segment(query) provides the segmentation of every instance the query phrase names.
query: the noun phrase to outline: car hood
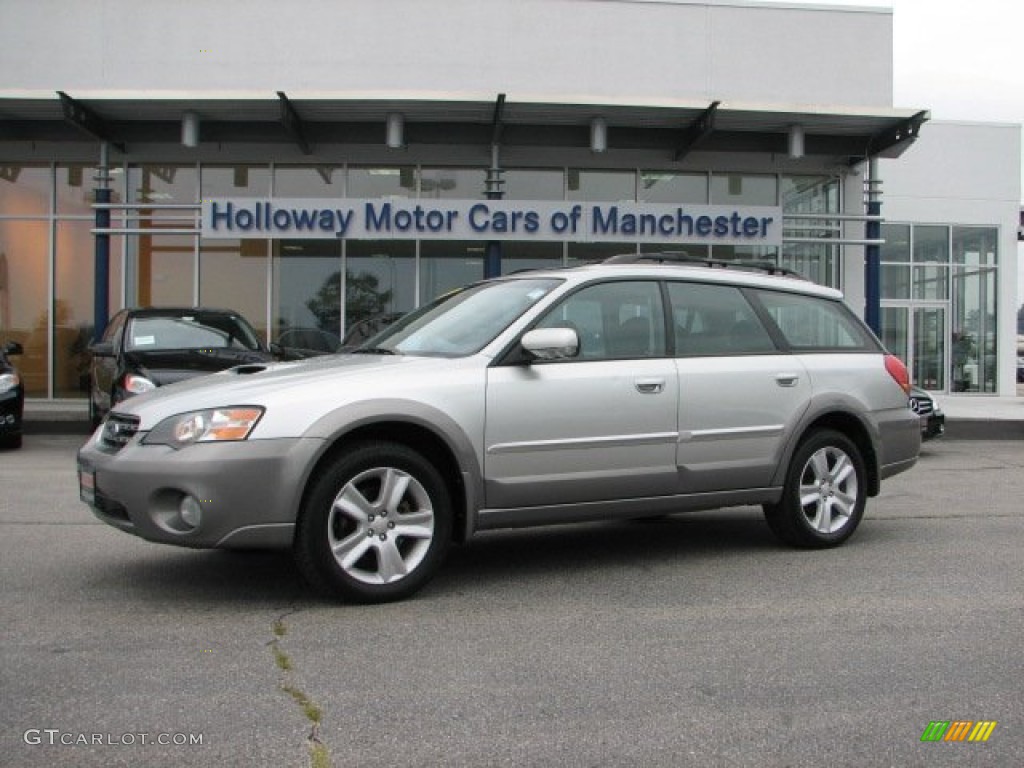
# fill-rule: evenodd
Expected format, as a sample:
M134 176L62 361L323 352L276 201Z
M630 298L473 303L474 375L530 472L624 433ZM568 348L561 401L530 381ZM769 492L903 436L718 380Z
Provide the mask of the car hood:
M225 348L210 348L206 349L182 349L143 351L138 350L125 353L125 360L129 367L152 381L159 386L163 386L184 380L212 373L243 364L268 362L273 359L270 354L262 351Z
M358 354L326 356L292 362L244 364L212 375L180 382L127 400L117 405L116 412L135 415L141 419L140 430L147 431L164 419L177 414L203 409L244 405L263 406L266 411L252 437L300 436L312 424L325 415L349 405L375 400L433 402L436 409L448 413L467 399L482 398L484 372L489 359L482 356L455 359L427 357ZM458 374L460 370L475 370L478 374L466 376Z

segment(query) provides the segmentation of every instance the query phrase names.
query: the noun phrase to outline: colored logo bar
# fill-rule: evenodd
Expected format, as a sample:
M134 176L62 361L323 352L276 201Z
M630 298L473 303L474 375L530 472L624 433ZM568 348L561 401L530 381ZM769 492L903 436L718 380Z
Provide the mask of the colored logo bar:
M920 738L921 742L965 742L987 742L997 724L997 721L931 721L925 729Z

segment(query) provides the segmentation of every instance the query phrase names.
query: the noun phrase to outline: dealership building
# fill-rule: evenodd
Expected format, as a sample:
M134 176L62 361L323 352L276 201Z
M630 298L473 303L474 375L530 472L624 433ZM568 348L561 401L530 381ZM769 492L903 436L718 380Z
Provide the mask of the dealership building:
M234 308L271 341L334 339L368 318L409 310L458 285L524 269L577 264L627 252L674 251L691 258L768 262L840 289L907 363L916 383L937 393L1015 395L1017 234L1021 196L1021 126L934 121L926 104L893 104L893 13L890 9L713 0L345 0L174 2L3 0L0 13L0 339L23 344L20 367L30 399L85 402L87 343L115 310L136 305L198 305Z

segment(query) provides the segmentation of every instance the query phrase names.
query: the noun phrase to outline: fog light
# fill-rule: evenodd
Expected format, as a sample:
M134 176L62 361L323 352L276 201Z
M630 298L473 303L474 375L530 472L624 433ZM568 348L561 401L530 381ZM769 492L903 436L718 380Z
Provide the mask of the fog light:
M179 505L179 513L182 520L185 524L192 528L197 528L201 522L202 513L201 506L198 500L190 495L186 495L181 501Z

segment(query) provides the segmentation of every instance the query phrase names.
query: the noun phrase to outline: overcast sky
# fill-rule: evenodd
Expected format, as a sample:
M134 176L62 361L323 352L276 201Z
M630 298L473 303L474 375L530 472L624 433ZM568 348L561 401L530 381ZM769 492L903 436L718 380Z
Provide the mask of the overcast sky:
M780 0L821 5L876 6L894 9L894 107L910 109L921 108L930 110L933 120L964 120L1024 124L1024 0ZM1018 297L1024 303L1024 265L1018 264ZM1024 200L1024 170L1022 166L1022 196Z

